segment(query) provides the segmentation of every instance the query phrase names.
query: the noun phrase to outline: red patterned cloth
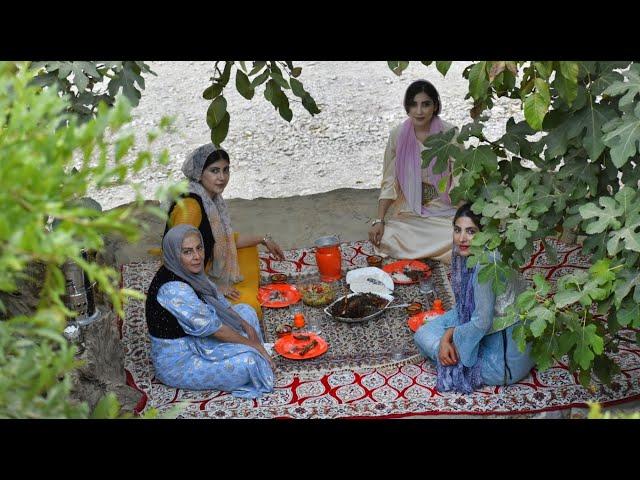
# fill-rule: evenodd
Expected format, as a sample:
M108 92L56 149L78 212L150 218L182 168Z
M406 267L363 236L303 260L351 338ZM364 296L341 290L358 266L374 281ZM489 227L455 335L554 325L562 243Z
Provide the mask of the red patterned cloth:
M145 323L143 302L131 301L126 307L122 330L128 384L145 394L135 411L153 407L162 412L181 404L180 418L382 418L409 417L419 415L523 415L585 406L586 401L596 401L608 405L640 398L640 349L635 343L635 331L626 329L619 333L629 341L621 344L616 359L622 370L607 388L594 379L593 389L584 389L569 371L566 362L559 362L544 372L533 370L529 376L516 384L504 387L485 387L471 394L436 391L436 368L431 362L421 359L403 365L335 371L296 373L276 372L276 385L273 393L256 400L239 399L218 391L194 391L167 387L153 379L153 369L149 355L149 341ZM536 273L543 273L554 285L557 278L576 269L589 268L589 261L580 254L580 247L548 239L558 252L558 263L550 262L541 243L537 243L530 261L523 269L524 276L529 279ZM285 261L270 260L266 254L261 255L261 273L266 276L274 272L303 273L315 269L315 257L309 249L287 250ZM124 265L122 271L124 287L145 290L158 267L159 262L139 262ZM352 242L341 245L343 260L346 266L366 266L366 256L373 251L369 242Z

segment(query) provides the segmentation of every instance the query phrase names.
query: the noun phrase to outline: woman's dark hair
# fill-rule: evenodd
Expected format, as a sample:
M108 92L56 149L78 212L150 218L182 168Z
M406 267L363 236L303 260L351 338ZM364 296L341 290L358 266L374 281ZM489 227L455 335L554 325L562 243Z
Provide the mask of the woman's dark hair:
M420 93L426 93L435 103L434 115L439 115L441 108L441 104L439 94L435 87L428 80L417 80L410 84L406 91L404 99L404 106L407 113L416 95Z
M478 228L480 230L482 230L481 219L481 215L476 214L471 210L472 202L467 202L458 208L454 216L453 223L454 227L458 218L462 217L466 217L471 219Z
M226 160L230 163L230 159L228 154L225 150L220 149L213 151L207 158L203 167L203 171L210 165L215 162L222 159Z

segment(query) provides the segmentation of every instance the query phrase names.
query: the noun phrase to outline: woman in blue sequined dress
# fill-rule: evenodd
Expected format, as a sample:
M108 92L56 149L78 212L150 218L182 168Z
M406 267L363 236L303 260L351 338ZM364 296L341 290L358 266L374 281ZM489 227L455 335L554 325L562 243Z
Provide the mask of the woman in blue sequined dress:
M148 291L146 305L146 318L151 340L151 356L155 369L156 378L168 386L195 390L214 389L229 392L236 397L255 398L273 391L274 379L272 360L263 345L263 337L255 310L247 304L232 305L217 289L204 273L204 254L202 237L198 229L190 225L182 224L169 230L163 240L163 264L154 277Z

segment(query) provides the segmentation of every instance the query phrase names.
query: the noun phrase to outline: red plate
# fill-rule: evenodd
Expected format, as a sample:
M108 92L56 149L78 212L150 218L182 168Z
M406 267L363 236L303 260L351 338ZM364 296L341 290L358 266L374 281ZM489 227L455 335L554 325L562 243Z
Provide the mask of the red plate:
M407 322L410 329L415 333L419 328L425 324L425 318L429 317L433 318L445 313L444 311L440 313L436 313L432 310L420 312L410 317Z
M393 273L403 273L403 269L407 266L413 270L416 270L424 272L430 272L429 266L422 262L415 260L400 260L395 262L387 264L382 267L383 270L391 275L393 280L395 284L401 284L401 285L417 283L417 280L405 281L399 281L393 278Z
M408 325L410 329L414 332L415 332L424 324L424 320L427 312L422 311L410 317L408 321Z
M292 334L288 334L281 337L274 343L274 348L277 353L286 358L294 360L302 360L314 358L325 353L328 349L328 344L323 338L316 334L312 333L302 333L301 335L305 335L310 337L309 340L299 340L294 338ZM314 339L318 344L301 356L298 352L300 351Z
M298 302L301 298L300 292L296 288L294 285L286 284L270 284L259 288L258 295L258 299L261 305L270 308L282 308ZM269 300L271 294L275 291L281 292L281 296L285 297L284 301Z

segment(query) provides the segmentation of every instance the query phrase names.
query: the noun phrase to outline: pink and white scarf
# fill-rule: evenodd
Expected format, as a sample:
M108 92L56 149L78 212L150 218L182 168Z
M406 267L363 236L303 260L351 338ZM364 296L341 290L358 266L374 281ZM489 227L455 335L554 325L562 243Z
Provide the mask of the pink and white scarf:
M443 177L448 176L447 186L444 192L440 192L438 197L448 209L436 208L430 208L422 205L422 166L421 150L414 131L412 120L408 118L402 125L397 144L396 153L396 177L406 200L411 209L420 216L449 216L451 207L449 192L451 188L451 165L445 171L439 174L433 173L433 168L436 162L436 156L432 159L428 167L428 174L429 182L437 188L439 183ZM444 124L438 116L434 116L431 121L429 132L429 136L442 132L444 128Z

